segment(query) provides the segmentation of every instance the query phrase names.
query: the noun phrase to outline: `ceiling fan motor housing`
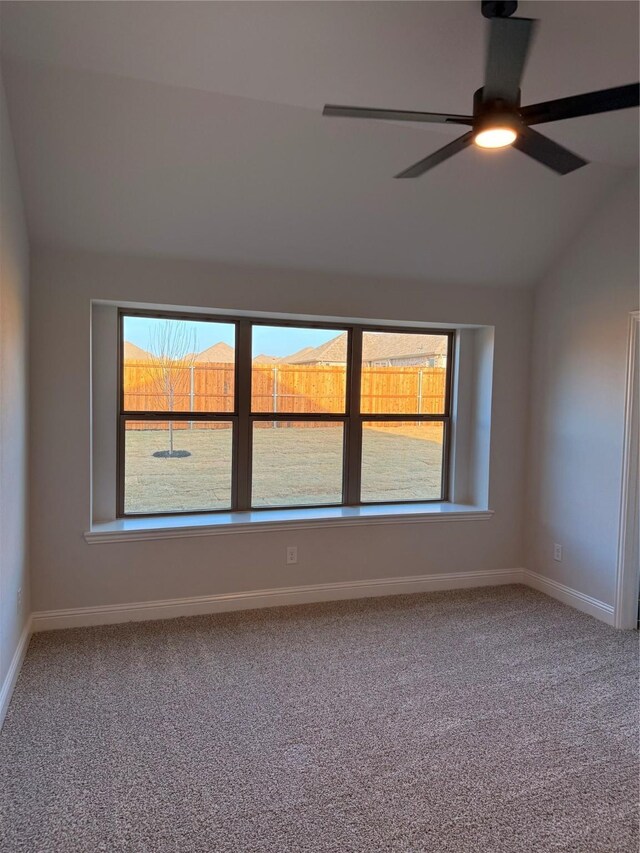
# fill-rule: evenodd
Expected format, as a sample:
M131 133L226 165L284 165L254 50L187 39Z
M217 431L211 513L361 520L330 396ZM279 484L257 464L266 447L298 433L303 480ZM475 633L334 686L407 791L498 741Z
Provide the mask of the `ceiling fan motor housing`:
M474 92L473 113L473 127L475 133L497 126L510 128L519 133L523 123L519 113L520 101L520 89L515 103L511 103L498 99L486 102L483 99L483 87Z
M473 102L473 116L476 118L488 112L495 111L511 111L515 113L519 112L521 96L521 92L518 88L515 100L511 101L507 101L499 99L484 101L484 86L474 91Z
M482 0L481 5L481 9L484 17L489 18L501 17L502 18L509 17L514 14L517 9L518 3L514 0Z

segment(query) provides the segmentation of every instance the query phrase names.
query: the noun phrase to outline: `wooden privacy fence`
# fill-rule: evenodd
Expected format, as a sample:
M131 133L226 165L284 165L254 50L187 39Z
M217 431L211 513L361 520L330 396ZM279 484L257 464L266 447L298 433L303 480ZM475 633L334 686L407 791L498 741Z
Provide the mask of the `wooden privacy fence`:
M128 411L232 412L234 404L234 365L229 363L197 363L193 365L158 366L152 362L126 361L124 365L124 406ZM252 371L252 410L261 413L343 413L346 383L346 368L338 366L317 366L281 364L254 364ZM406 414L409 420L414 414L440 414L444 408L446 369L431 367L376 367L362 368L362 412L369 414ZM219 423L185 422L176 424L177 428L220 428L225 426ZM127 429L164 429L163 423L143 422L129 422ZM319 422L299 422L295 425L311 428L327 425Z

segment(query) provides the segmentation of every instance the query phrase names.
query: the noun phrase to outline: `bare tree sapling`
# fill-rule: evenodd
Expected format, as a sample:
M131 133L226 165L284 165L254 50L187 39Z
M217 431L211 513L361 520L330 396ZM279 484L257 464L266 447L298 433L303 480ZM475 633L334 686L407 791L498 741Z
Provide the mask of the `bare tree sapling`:
M149 357L147 374L149 386L158 400L157 409L169 411L184 411L189 409L189 405L180 405L183 400L189 401L191 376L197 353L196 331L187 321L164 320L153 325L149 333ZM167 451L160 451L153 454L167 458L189 455L187 451L174 449L174 428L173 421L169 420L169 447Z

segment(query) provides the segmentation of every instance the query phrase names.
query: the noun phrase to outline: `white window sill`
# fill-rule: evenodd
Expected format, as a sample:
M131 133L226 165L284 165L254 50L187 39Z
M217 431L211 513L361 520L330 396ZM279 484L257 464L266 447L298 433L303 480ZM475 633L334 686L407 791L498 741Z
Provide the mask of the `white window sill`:
M335 507L304 509L283 509L203 514L192 514L118 519L113 521L95 524L84 535L85 540L91 544L100 543L147 540L286 530L367 525L488 520L493 516L493 511L472 506L442 502L405 505L394 504L354 507Z

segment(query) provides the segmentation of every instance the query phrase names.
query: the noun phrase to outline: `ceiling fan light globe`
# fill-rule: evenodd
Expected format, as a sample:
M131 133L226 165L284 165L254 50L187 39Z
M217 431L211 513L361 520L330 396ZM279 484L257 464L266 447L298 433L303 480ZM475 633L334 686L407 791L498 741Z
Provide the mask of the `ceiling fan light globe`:
M483 128L474 137L474 142L479 147L487 149L498 149L507 147L513 144L517 137L517 133L513 128L502 126Z

